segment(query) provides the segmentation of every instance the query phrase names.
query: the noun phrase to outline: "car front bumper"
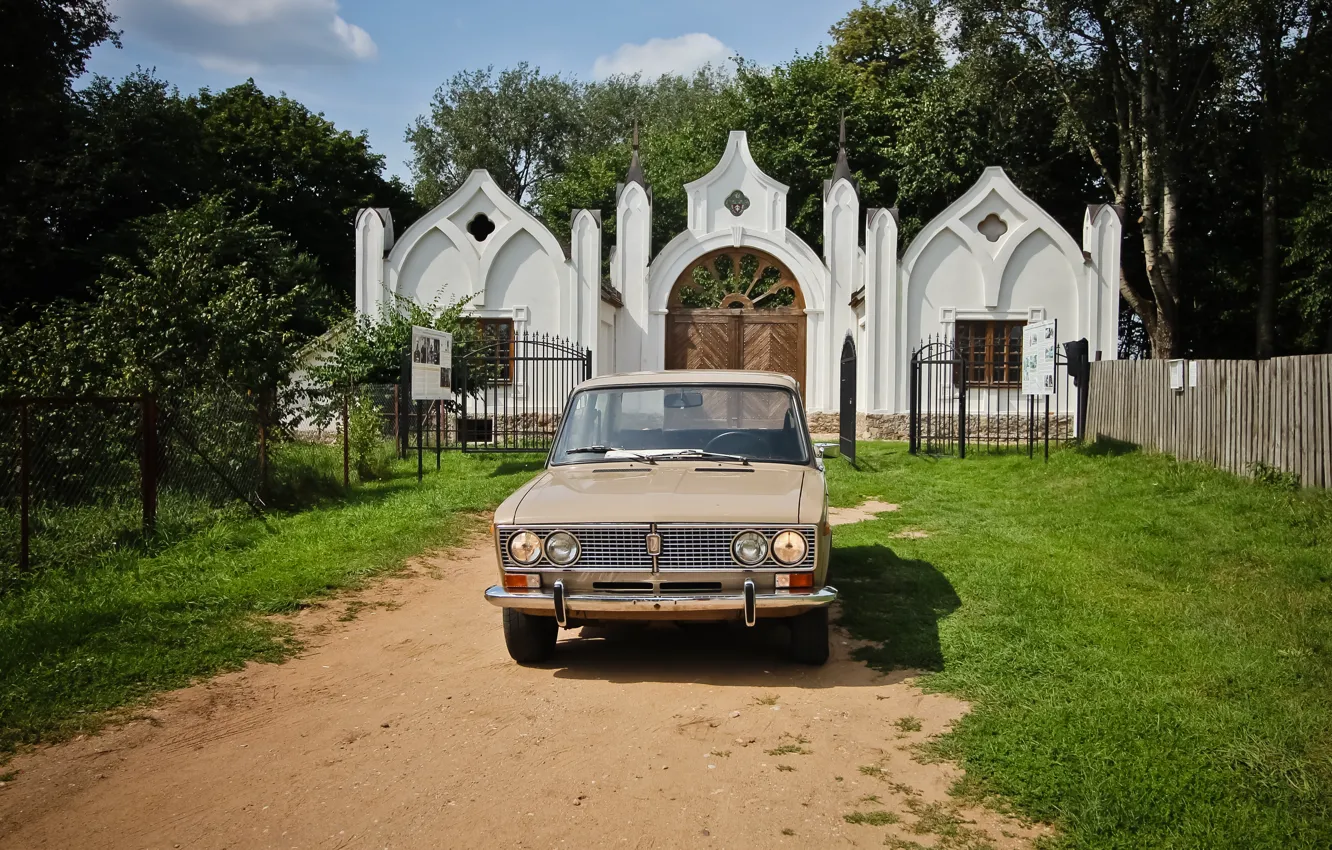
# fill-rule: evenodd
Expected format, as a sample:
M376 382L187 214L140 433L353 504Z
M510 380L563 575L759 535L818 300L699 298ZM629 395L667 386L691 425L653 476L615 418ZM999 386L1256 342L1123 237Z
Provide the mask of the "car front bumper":
M837 588L828 586L808 592L755 593L752 582L747 582L744 593L683 595L619 594L564 594L562 583L551 591L510 591L497 585L486 590L485 597L492 605L554 615L563 624L570 619L594 619L600 614L640 616L645 619L671 619L673 614L703 612L742 613L750 626L761 612L790 613L794 610L820 608L832 604L837 598Z

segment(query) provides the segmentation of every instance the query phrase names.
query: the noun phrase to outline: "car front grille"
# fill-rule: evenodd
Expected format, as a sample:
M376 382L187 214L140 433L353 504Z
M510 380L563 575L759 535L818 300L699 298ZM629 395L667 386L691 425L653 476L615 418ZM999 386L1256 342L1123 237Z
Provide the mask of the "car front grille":
M744 569L731 555L731 544L737 534L747 530L759 531L770 540L780 531L790 529L804 536L807 548L803 561L793 565L778 564L771 556L753 569L810 569L815 565L816 530L813 526L660 523L654 529L661 537L661 552L658 558L658 570L689 570ZM499 528L500 552L504 568L523 569L509 554L508 542L520 530L532 531L543 539L555 531L563 530L573 534L580 542L581 554L573 569L638 570L652 571L652 558L647 549L647 537L655 527L648 524L576 524L559 526L515 526ZM550 568L554 566L543 557L531 567Z

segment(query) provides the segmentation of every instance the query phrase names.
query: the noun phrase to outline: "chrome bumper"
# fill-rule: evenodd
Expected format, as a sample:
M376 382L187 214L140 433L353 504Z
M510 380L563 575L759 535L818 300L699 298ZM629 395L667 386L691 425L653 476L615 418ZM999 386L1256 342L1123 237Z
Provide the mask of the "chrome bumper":
M595 614L601 612L641 612L645 615L668 619L673 612L722 611L744 612L747 620L763 610L825 607L836 601L837 589L829 586L807 593L754 594L752 603L747 604L746 593L689 595L570 594L562 597L564 611L557 611L556 592L536 591L509 591L500 586L492 586L485 591L485 600L498 607L508 607L551 612L559 619L566 620L577 614Z

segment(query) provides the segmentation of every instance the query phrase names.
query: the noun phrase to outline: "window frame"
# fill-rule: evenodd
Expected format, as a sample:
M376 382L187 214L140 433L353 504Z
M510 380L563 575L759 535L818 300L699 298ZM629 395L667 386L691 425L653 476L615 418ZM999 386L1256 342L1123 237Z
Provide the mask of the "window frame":
M957 319L954 330L954 340L960 364L954 378L956 384L965 373L967 386L986 389L1009 389L1021 386L1021 374L1023 331L1028 323L1028 319ZM978 363L973 356L979 348L983 359ZM1016 360L1011 359L1013 352L1010 342L1016 342ZM1002 378L996 379L996 371L1002 373ZM1015 328L1018 332L1015 339L1011 335Z
M476 321L482 345L494 344L500 341L498 337L487 333L487 328L503 327L507 328L509 347L507 362L500 366L499 372L496 376L494 382L499 385L513 385L514 375L515 344L516 336L514 319L510 317L477 317Z

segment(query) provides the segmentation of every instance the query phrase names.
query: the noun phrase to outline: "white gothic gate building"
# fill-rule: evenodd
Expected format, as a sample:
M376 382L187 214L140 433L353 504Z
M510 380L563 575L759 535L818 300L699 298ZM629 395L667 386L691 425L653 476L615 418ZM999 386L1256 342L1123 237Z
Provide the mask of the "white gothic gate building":
M1053 218L1019 190L1000 167L987 168L978 181L902 248L894 209L863 209L842 148L823 193L824 219L821 252L787 228L787 186L760 170L749 150L745 131L731 131L722 158L712 170L687 185L687 227L653 256L651 248L652 190L634 149L624 182L617 187L615 244L609 248L610 280L602 279L602 212L574 210L569 244L561 244L538 220L500 190L486 171L474 171L459 189L396 238L388 209L364 209L356 217L356 306L359 314L378 315L403 297L428 306L467 298L466 311L496 334L550 333L592 348L594 374L670 368L754 368L785 372L800 381L815 431L836 431L840 356L848 335L858 351L860 429L878 436L900 436L899 416L907 410L911 351L926 337L1002 340L1028 321L1058 319L1060 340L1087 338L1092 357L1114 358L1117 350L1121 214L1107 204L1087 207L1080 246Z

